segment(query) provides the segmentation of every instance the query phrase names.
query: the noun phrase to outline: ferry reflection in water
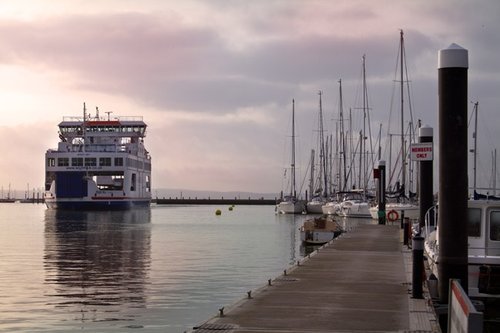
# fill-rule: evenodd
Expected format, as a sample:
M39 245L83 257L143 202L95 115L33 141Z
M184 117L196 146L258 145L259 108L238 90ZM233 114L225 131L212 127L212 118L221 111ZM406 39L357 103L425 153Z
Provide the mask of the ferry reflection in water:
M53 287L49 293L50 305L72 315L71 320L94 321L134 320L134 312L127 309L145 307L145 287L147 283L151 257L151 214L149 209L122 211L60 211L48 209L45 214L45 249L44 253L45 283Z

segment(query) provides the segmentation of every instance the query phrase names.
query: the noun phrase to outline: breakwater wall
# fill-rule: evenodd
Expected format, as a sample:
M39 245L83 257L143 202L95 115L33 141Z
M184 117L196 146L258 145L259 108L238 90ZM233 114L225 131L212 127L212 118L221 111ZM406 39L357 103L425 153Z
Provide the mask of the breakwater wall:
M153 199L153 203L160 205L275 205L280 200L276 199L269 199L259 198L255 199L249 198L244 199L240 198L212 198L159 198Z

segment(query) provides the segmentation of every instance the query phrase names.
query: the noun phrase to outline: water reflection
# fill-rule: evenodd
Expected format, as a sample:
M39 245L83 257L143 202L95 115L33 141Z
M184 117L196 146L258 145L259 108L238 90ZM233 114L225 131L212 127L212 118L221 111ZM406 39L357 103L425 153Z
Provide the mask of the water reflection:
M82 320L98 321L103 320L124 320L133 316L132 312L127 312L129 308L145 307L146 299L145 294L151 258L151 232L150 227L151 215L149 209L124 211L90 211L86 212L47 210L45 214L45 245L44 256L45 284L54 287L49 293L49 304L57 308L64 308L70 312L81 313ZM110 313L116 313L110 317ZM89 319L88 313L92 314Z
M307 216L308 215L294 214L276 214L275 219L280 222L284 224L289 228L287 237L289 241L289 265L293 265L302 254L303 257L302 248L298 247L300 238L299 231L300 227L303 223Z

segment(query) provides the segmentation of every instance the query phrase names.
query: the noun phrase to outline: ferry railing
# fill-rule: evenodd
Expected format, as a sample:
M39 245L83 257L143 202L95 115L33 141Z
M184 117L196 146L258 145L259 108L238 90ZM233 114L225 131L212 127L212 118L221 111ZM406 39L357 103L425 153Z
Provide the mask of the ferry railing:
M117 120L120 121L143 121L143 116L116 116L109 120L115 121ZM63 121L76 122L83 122L84 118L81 116L63 116ZM102 117L99 119L90 118L92 119L86 119L87 121L90 120L100 120L107 121L108 119Z

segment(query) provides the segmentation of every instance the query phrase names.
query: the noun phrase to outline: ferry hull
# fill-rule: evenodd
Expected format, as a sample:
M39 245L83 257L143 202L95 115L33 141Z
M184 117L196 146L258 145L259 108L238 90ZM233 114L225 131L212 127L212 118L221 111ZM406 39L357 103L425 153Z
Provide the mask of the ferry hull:
M124 200L70 200L64 200L66 201L58 200L47 200L46 198L45 203L49 209L72 210L124 210L136 208L142 208L150 206L150 199Z

